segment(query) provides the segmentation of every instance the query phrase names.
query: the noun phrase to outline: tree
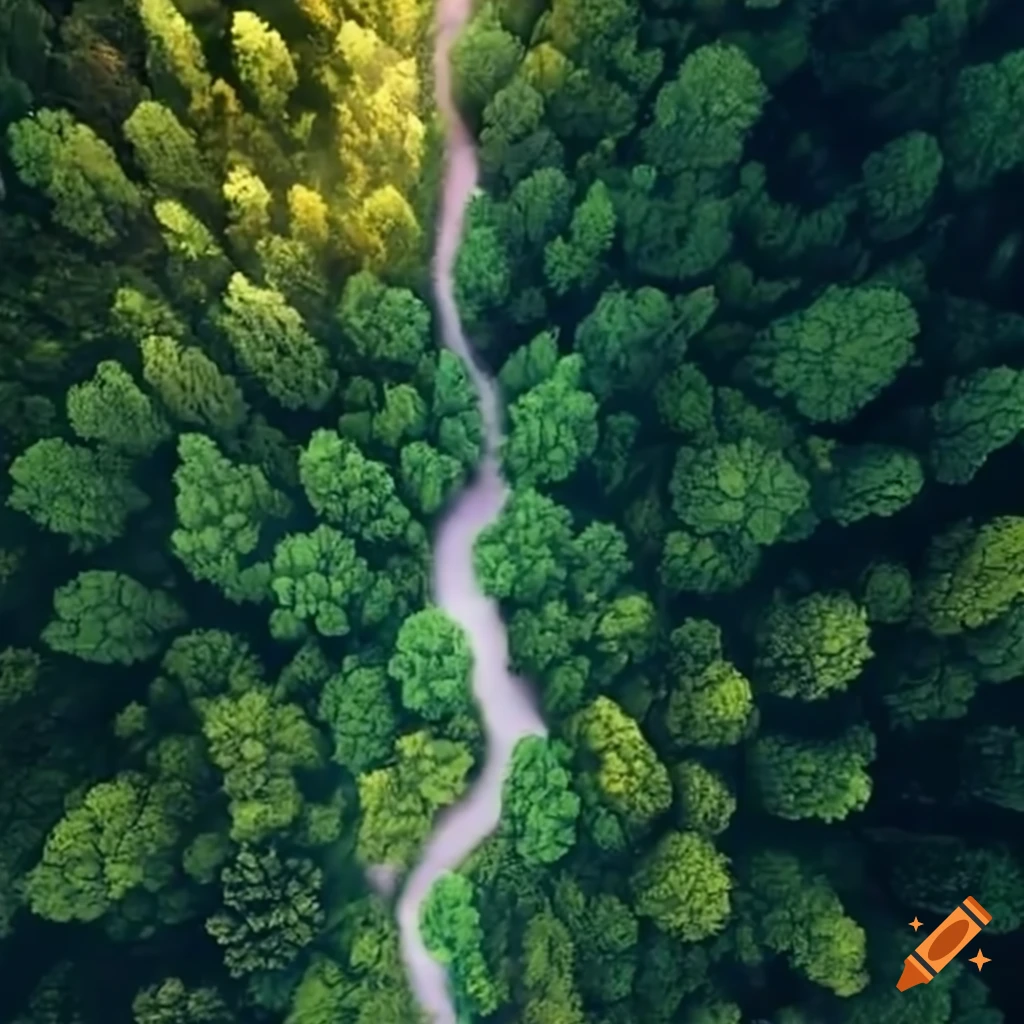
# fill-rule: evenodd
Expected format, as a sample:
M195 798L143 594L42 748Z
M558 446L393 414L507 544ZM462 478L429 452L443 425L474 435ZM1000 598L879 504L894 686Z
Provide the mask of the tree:
M756 722L756 715L750 683L736 667L724 659L717 658L691 675L683 675L674 684L669 696L665 717L666 727L677 745L709 748L736 744L749 734Z
M511 478L522 488L544 483L556 483L569 478L581 462L593 454L598 438L597 417L598 406L594 396L581 388L582 360L577 354L560 359L551 377L522 394L509 409L510 428L503 450L504 463Z
M815 502L818 512L846 527L868 516L891 516L906 506L921 492L925 478L921 460L910 450L888 445L862 444L842 447L829 453L827 470L815 481Z
M483 955L484 933L479 912L474 905L474 886L464 875L448 872L436 881L425 899L421 910L420 925L425 946L441 962L449 967L456 989L466 1002L471 1012L485 1016L494 1012L502 1003L500 991Z
M430 607L415 613L404 620L398 632L395 651L387 665L389 675L400 685L403 705L429 721L439 722L451 717L470 712L473 708L472 683L473 656L469 641L462 627L440 608Z
M320 635L334 637L348 635L359 616L359 603L370 587L371 575L366 562L358 555L353 541L331 526L321 524L308 534L290 534L277 543L271 565L270 588L278 605L270 619L270 634L280 640L300 640L305 637L308 622Z
M770 734L759 737L752 744L747 761L748 777L764 808L769 813L791 821L812 817L828 822L842 819L866 806L872 791L872 780L866 769L875 756L876 737L865 724L852 726L836 739L820 741L805 740Z
M505 778L502 797L502 829L511 835L517 854L528 864L535 865L555 863L576 844L576 820L580 811L580 799L571 789L571 777L556 746L547 737L529 736L519 740L513 751L511 763Z
M974 192L989 185L995 177L1024 163L1024 145L1008 127L1012 125L1024 69L1024 50L1015 50L990 63L968 65L958 72L948 99L942 134L943 148L957 188L964 192Z
M95 921L139 888L154 894L174 880L176 855L182 836L182 828L195 811L194 798L185 779L154 780L132 770L91 787L77 806L69 810L48 836L39 862L26 879L26 895L29 906L38 915L56 922Z
M929 546L924 572L915 589L914 620L936 636L954 635L989 624L1003 614L1024 591L1024 577L1020 572L1024 550L1024 517L1001 516L975 527L970 521L959 523L934 538Z
M638 828L646 825L668 808L671 802L671 785L667 771L643 735L636 721L628 716L617 703L601 695L571 718L567 731L570 741L574 743L585 762L596 763L594 775L601 802L622 818L628 827Z
M1024 372L1003 367L983 368L963 378L953 378L947 382L942 399L931 408L933 434L929 455L936 478L944 484L968 484L991 454L1011 443L1024 429Z
M135 158L143 168L146 178L156 189L167 195L186 195L197 193L207 196L217 196L218 185L210 168L200 149L199 142L194 132L182 124L173 111L163 104L149 100L144 100L137 105L123 125L124 134L134 150Z
M55 616L43 630L42 639L54 650L102 664L131 664L151 658L160 650L166 634L182 626L186 620L186 613L166 591L149 589L131 577L108 570L85 570L70 582L57 589L53 600Z
M410 513L397 497L394 480L384 464L367 458L353 442L333 431L318 428L312 435L299 460L299 475L305 493L314 510L331 524L338 527L351 537L374 544L390 543L406 538L411 524Z
M721 931L731 911L732 880L729 874L727 858L715 849L710 841L694 832L670 831L663 836L629 879L637 914L649 918L668 935L683 942L698 942Z
M723 776L695 760L684 760L675 765L670 771L678 803L680 824L684 829L711 837L725 831L737 807L736 797Z
M207 919L206 929L223 949L225 965L232 977L240 978L253 973L280 970L290 966L318 936L325 923L326 915L320 901L322 874L310 859L299 857L282 857L275 848L263 850L243 845L221 874L224 908Z
M346 280L335 315L336 320L344 335L347 345L343 354L368 366L385 366L410 373L429 350L431 323L428 307L408 288L387 286L369 271L360 271Z
M492 4L488 3L480 8L452 46L451 55L454 94L460 107L472 115L479 115L497 91L511 80L524 55L524 49L520 40L502 27Z
M171 429L165 418L154 406L152 400L141 391L131 376L119 362L105 359L99 363L92 378L69 389L66 401L68 420L75 433L83 440L100 442L129 456L147 456L171 437Z
M45 438L36 442L13 460L8 469L14 485L7 499L7 506L27 515L39 525L53 532L67 536L72 550L89 551L115 540L124 533L129 517L149 506L149 498L131 480L128 460L109 450L97 450L69 443L61 438Z
M256 378L267 392L287 409L322 409L333 395L338 379L337 371L331 367L327 352L308 331L299 313L289 305L279 292L254 285L243 274L236 272L231 276L224 294L220 325L231 348L242 367Z
M775 600L757 628L755 668L758 679L769 692L786 697L798 697L805 700L821 699L843 690L858 677L873 653L868 641L870 634L866 612L845 592L815 593L792 602Z
M810 870L791 854L771 849L751 857L740 872L740 885L735 897L738 924L744 947L753 946L743 958L748 959L753 949L788 955L795 967L811 980L846 998L862 990L869 979L865 970L866 938L864 930L845 912L842 904L825 877Z
M298 83L298 75L287 45L281 35L255 14L248 11L235 11L232 18L231 31L235 66L241 82L255 98L261 114L269 121L275 122L283 118L290 94Z
M778 398L791 400L799 412L811 422L839 423L847 421L884 390L911 358L919 325L913 306L902 292L887 286L865 284L854 287L830 286L806 308L783 316L757 335L743 364L756 383L772 391Z
M603 292L593 310L581 320L575 332L574 349L583 357L583 383L601 400L617 390L640 392L653 385L670 342L674 340L672 330L675 312L671 299L664 291L650 287L642 287L634 291L611 288Z
M654 121L642 132L642 144L647 161L665 173L674 174L684 170L714 169L740 161L746 135L757 121L768 98L768 92L757 69L739 47L720 43L700 47L688 55L674 78L661 88L654 103Z
M939 183L944 167L943 153L936 138L927 132L916 130L900 135L866 158L862 166L863 202L867 217L869 234L876 240L886 242L901 238L916 230L924 221Z
M215 584L231 602L263 601L270 593L271 567L265 562L251 560L258 550L262 530L272 520L283 518L292 506L286 497L270 485L262 471L254 465L233 465L209 437L187 432L179 437L178 452L180 463L175 472L177 526L171 536L171 549L195 579Z
M332 675L324 682L319 699L319 717L328 727L334 738L333 759L355 775L380 766L389 758L393 750L398 729L398 715L387 672L384 666L365 664L351 656L343 661L341 671Z
M522 604L537 604L545 595L559 592L566 582L567 571L564 555L572 539L571 516L567 509L531 488L519 488L513 492L498 518L480 532L474 548L474 565L484 590L489 596Z
M363 864L407 867L412 863L420 845L429 833L435 812L457 800L465 789L473 758L468 747L462 743L434 737L425 730L401 736L394 744L395 764L361 774L357 780L362 813L357 836L357 853Z
M745 439L737 444L720 444L698 449L682 448L678 452L669 487L673 509L682 522L700 535L730 534L740 541L760 545L772 544L781 536L789 522L807 506L810 489L808 482L780 452L766 448L752 439Z
M222 435L232 434L242 426L249 414L249 407L236 380L225 373L198 347L182 345L176 338L166 335L149 334L141 342L144 378L172 417L184 425Z
M295 776L297 770L322 768L324 761L321 736L298 705L276 702L267 688L253 688L238 695L224 694L203 703L200 714L211 761L223 774L223 788L230 801L231 837L239 843L261 843L293 827L306 806Z
M233 1024L234 1017L218 990L212 987L188 988L179 977L170 977L155 985L151 985L139 991L131 1004L135 1024Z
M111 246L121 238L143 211L144 201L140 189L124 174L113 149L88 126L78 121L67 111L44 108L10 125L7 131L11 157L19 175L26 184L41 189L54 204L53 215L58 224L82 238L100 246Z

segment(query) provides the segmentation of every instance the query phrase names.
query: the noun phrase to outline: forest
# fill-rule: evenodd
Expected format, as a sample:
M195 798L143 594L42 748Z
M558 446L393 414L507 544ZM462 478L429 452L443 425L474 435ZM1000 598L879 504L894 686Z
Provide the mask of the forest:
M476 576L507 622L512 669L532 684L550 732L518 743L503 783L500 827L427 897L420 934L449 974L464 1024L1011 1024L1024 909L1024 13L1018 0L479 0L451 55L457 99L482 167L455 267L460 318L507 406L502 462L512 495L475 544ZM411 868L439 815L468 792L485 755L468 636L431 600L432 535L482 456L482 418L467 367L440 343L430 275L446 129L434 96L434 0L0 0L0 1020L6 1024L427 1024L407 982L393 906L367 882L370 867ZM968 895L993 916L982 935L927 985L896 991L903 958Z

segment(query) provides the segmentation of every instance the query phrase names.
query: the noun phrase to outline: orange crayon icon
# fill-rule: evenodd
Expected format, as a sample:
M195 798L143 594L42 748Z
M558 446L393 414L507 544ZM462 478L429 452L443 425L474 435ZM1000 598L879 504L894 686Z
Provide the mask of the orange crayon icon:
M905 966L896 986L899 991L905 991L920 984L927 984L992 920L992 916L972 897L968 896L924 940L904 961Z

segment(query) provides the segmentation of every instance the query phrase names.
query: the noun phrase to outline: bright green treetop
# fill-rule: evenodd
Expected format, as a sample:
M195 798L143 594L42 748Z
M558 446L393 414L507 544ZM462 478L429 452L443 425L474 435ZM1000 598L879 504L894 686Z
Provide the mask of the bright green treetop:
M731 910L732 880L729 873L727 858L717 850L709 840L695 832L672 831L665 834L641 863L630 879L637 914L651 919L662 931L683 942L696 942L718 933L725 925Z
M68 537L72 550L88 551L114 540L123 534L129 517L149 505L149 498L130 480L128 460L107 450L101 451L70 443L57 437L39 440L13 460L8 469L14 485L7 499L8 506L27 515L40 526Z
M770 693L809 700L821 699L844 689L858 677L873 653L868 642L870 634L866 612L845 592L817 592L792 602L775 600L758 626L755 665L758 680Z
M471 682L472 674L472 652L467 635L461 626L439 607L428 607L409 616L402 622L396 641L395 652L388 663L388 673L400 686L403 706L430 721L441 721L452 716L470 712L473 707Z
M172 436L170 425L148 396L144 394L120 362L105 359L97 365L92 378L69 388L66 401L68 420L75 433L84 440L96 441L132 456L146 456Z
M165 591L150 589L131 577L107 570L85 570L73 580L59 588L54 595L55 616L42 632L42 639L54 650L103 664L130 664L153 657L160 650L166 634L185 624L186 616L179 604Z
M548 864L558 861L576 842L576 821L580 811L580 800L571 787L571 776L556 748L547 737L531 736L521 739L516 745L504 784L502 799L502 826L512 837L516 851L523 860L532 865Z
M271 635L280 640L300 640L306 635L307 623L323 636L344 636L351 631L353 613L369 588L370 572L366 562L358 555L353 541L329 525L320 523L310 534L289 534L276 545L271 567L270 588L278 605L270 620Z

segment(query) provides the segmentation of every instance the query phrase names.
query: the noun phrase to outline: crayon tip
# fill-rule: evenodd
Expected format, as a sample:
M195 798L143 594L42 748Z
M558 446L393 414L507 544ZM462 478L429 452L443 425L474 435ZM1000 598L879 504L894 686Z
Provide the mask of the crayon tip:
M912 962L906 962L902 973L896 985L898 991L903 992L925 982L925 978L922 972Z

